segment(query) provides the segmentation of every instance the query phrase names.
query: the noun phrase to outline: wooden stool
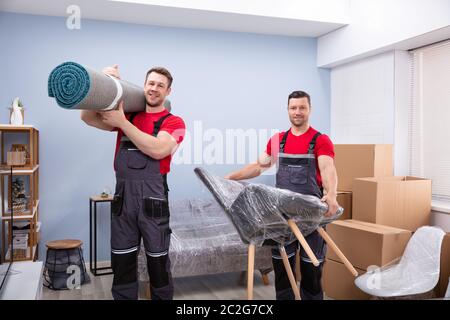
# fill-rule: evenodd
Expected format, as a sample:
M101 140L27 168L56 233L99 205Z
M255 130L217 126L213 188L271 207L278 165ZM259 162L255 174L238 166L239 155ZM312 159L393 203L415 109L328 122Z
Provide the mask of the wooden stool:
M49 241L46 243L47 251L44 273L44 286L55 290L80 288L80 285L90 280L86 270L83 257L82 246L83 242L81 240L71 239L65 239L63 240L59 240Z
M71 239L66 239L62 240L58 240L48 241L45 246L49 249L59 250L70 249L75 249L81 247L83 243L81 240Z

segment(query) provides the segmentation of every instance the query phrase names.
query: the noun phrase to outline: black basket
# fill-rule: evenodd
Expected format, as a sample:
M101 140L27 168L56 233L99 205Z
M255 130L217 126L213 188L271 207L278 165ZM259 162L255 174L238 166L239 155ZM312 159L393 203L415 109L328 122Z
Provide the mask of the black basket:
M47 287L54 290L75 289L79 286L90 281L89 276L87 273L85 266L81 247L77 248L69 249L48 249L47 254L44 271L43 284Z

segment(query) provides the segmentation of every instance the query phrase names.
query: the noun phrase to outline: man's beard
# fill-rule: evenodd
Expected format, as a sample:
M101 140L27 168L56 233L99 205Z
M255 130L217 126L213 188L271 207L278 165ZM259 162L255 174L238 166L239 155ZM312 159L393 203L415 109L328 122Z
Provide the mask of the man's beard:
M164 99L159 99L152 103L149 101L151 100L146 98L146 104L150 107L158 107L163 103Z
M292 119L290 119L291 124L296 127L302 127L306 122L307 124L307 119L303 119L301 120L295 121Z

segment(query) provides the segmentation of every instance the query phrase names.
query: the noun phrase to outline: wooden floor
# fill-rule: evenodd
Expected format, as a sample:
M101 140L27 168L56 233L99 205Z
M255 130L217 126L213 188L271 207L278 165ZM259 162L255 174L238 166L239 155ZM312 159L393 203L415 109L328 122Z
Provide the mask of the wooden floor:
M174 300L245 300L247 297L245 278L243 280L240 273L227 273L223 274L178 278L174 278ZM63 290L55 291L44 287L42 297L45 300L83 300L112 299L111 291L112 275L97 276L96 277L89 273L91 283L83 284L79 290ZM270 284L267 286L263 284L261 276L258 271L254 277L254 300L275 300L274 277L273 271L269 274ZM140 283L140 288L139 299L146 299L146 287L144 283Z

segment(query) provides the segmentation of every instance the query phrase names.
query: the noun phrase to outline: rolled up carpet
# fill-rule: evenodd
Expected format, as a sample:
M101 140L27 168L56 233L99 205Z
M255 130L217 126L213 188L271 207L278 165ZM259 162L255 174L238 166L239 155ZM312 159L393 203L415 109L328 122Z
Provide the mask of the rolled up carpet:
M74 62L64 62L53 69L49 75L48 84L48 95L55 98L59 106L66 109L78 109L102 111L106 111L114 109L120 100L124 100L124 112L137 112L145 110L146 104L143 88L129 82L115 78ZM164 104L170 106L170 101L166 100Z

